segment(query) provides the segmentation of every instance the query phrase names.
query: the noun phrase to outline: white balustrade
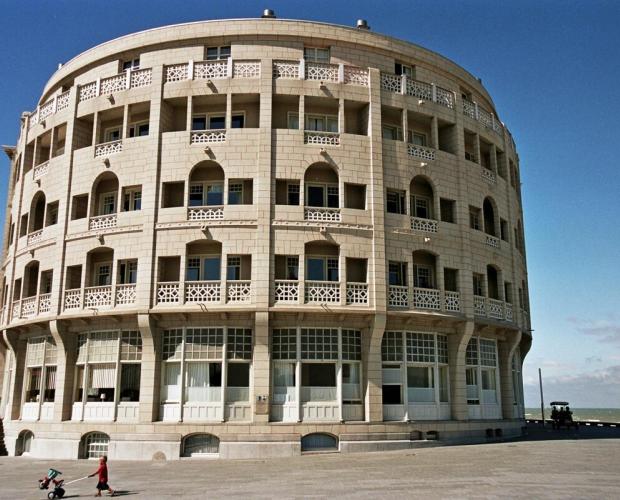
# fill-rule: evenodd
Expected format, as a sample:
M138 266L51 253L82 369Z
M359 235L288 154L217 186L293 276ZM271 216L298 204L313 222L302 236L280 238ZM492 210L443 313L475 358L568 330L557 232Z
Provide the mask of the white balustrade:
M12 306L11 315L11 319L13 320L18 319L20 318L21 306L21 300L17 300L13 301Z
M381 73L381 88L387 91L397 93L401 93L402 83L402 77L399 75L385 73Z
M152 84L152 69L141 69L139 70L132 70L130 73L130 88L138 88L148 86Z
M483 167L482 166L481 171L482 178L490 184L495 184L496 182L496 173L491 170L487 168Z
M117 226L117 214L108 214L104 215L96 216L90 218L89 225L89 230L98 230L110 228L113 228Z
M309 303L340 303L340 282L324 281L305 281L305 300Z
M453 110L454 106L454 94L450 91L437 86L436 91L435 101L436 103L447 107Z
M294 79L299 79L300 73L300 61L273 61L273 78Z
M512 322L514 320L513 313L513 307L511 303L506 302L504 305L505 309L505 319Z
M496 237L491 235L486 235L486 239L485 241L487 246L498 249L500 248L500 242L499 238Z
M69 104L70 90L67 90L67 91L57 96L56 110L57 112L67 108L69 107Z
M64 304L64 309L68 310L81 308L82 296L82 291L79 287L78 289L71 289L65 291Z
M110 155L121 152L123 148L122 140L117 140L95 145L94 155L96 159L97 158L110 156Z
M227 301L235 303L236 302L251 302L251 281L246 281L236 280L234 281L228 281L226 285L227 285Z
M433 233L437 233L438 229L438 223L436 220L417 217L411 217L411 229L417 231Z
M51 293L45 293L47 294L42 294L39 296L39 300L38 309L39 314L46 314L51 312L51 306L52 308L51 299Z
M157 304L177 304L181 302L181 297L180 282L159 282L157 285Z
M433 93L432 88L430 84L407 78L406 81L406 94L412 96L417 97L424 100L430 101L434 100L432 98Z
M54 114L54 99L53 99L49 101L48 101L39 107L38 117L39 123L46 119L48 117Z
M367 87L369 84L369 73L368 69L359 68L359 67L344 65L344 83L358 85Z
M188 221L194 221L220 220L224 218L224 210L223 206L205 206L201 207L188 207Z
M43 229L39 229L39 230L29 233L27 237L27 245L32 245L37 243L41 241L42 239L43 233Z
M480 107L478 107L478 121L480 121L484 126L488 128L492 128L493 126L493 119L492 114Z
M413 307L417 309L434 310L440 310L441 306L440 291L435 289L420 288L416 287L413 290Z
M33 180L36 180L42 177L49 172L49 161L46 161L38 165L33 168Z
M329 222L340 222L341 218L340 210L339 208L317 207L305 207L304 212L304 218L306 221Z
M218 281L194 281L185 283L185 301L188 303L205 303L210 302L212 303L217 302L217 303L221 302L221 283Z
M340 134L337 132L315 131L304 131L304 144L311 144L333 146L340 146Z
M190 144L202 144L221 143L226 141L226 130L219 129L215 130L192 131L190 134Z
M392 307L409 308L409 294L407 286L390 285L388 291L388 305Z
M218 61L212 61L194 62L194 71L193 78L197 80L200 79L222 79L228 77L228 64L227 60L222 60Z
M275 280L275 289L274 293L276 302L290 302L297 303L299 300L299 282L295 280Z
M463 98L463 114L473 119L476 119L476 115L475 104L467 99Z
M136 284L118 284L116 286L115 299L116 305L120 305L133 304L136 302Z
M127 77L126 73L122 73L111 77L100 79L100 95L107 95L126 90L127 88Z
M486 310L485 297L475 295L474 298L474 315L476 316L485 317L486 315Z
M436 156L436 151L435 149L410 143L407 143L407 151L409 156L422 159L431 161L435 160Z
M444 294L445 297L444 302L445 311L450 312L460 312L461 309L460 304L460 296L459 292L449 291L445 291Z
M108 306L112 306L112 286L110 285L104 286L86 287L84 290L84 308L94 308Z
M334 64L311 62L305 61L305 78L308 80L313 80L327 82L339 82L339 65Z
M364 283L348 282L346 285L346 303L350 305L368 305L368 284Z
M35 316L37 312L37 297L33 296L22 299L21 304L21 310L19 316L22 319L27 319Z
M498 300L489 298L487 300L487 313L488 317L499 320L504 320L504 305L503 301Z
M165 67L165 82L171 82L184 81L189 79L189 63L183 63L181 64L170 65Z
M233 60L233 78L260 78L260 61L241 61Z
M79 93L78 97L80 103L81 102L97 97L98 93L98 89L97 82L91 82L84 85L79 85Z

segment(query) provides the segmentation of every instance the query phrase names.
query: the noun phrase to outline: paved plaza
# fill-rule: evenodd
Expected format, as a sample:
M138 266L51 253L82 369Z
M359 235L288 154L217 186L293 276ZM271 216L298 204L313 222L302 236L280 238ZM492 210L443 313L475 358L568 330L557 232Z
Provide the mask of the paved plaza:
M403 451L362 454L321 454L282 459L232 461L201 459L161 462L138 462L118 461L110 463L110 484L124 496L131 498L314 498L354 497L371 498L558 498L620 498L620 439L568 439L526 441L460 446L447 446ZM37 489L37 480L51 465L61 470L67 480L85 476L97 467L94 461L53 461L0 457L0 499L45 499L45 494ZM97 479L92 478L68 486L66 498L91 498Z

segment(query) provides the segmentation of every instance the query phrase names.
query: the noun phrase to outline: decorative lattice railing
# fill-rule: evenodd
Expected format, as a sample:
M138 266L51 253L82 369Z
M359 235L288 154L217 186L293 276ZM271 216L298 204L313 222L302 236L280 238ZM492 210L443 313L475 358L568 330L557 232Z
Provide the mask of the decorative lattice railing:
M444 305L445 311L450 312L460 312L461 309L460 304L460 296L459 292L449 291L444 291Z
M305 281L305 300L309 303L340 303L340 282L322 281Z
M406 286L390 285L388 291L388 306L393 307L405 308L409 307L409 298L408 287Z
M436 220L416 217L411 217L411 229L417 231L435 233L438 231L438 223Z
M233 302L231 303L242 302L251 302L251 281L228 281L226 285L227 285L227 302Z
M27 245L32 245L37 243L41 241L42 239L43 233L43 229L39 229L39 230L29 233L27 237Z
M399 75L387 73L381 73L381 88L386 91L396 93L412 96L425 101L433 102L451 109L454 108L454 93L448 90L434 84L420 81L410 78L404 75Z
M334 64L304 61L305 60L280 60L273 63L272 75L274 79L304 79L314 81L349 84L354 85L365 86L369 86L369 74L368 69L341 64Z
M413 307L417 309L436 310L440 310L441 306L440 291L435 289L417 288L417 287L413 289Z
M82 290L78 288L79 289L71 289L65 291L64 302L64 309L67 310L77 309L81 307L82 299Z
M500 248L500 239L494 236L490 235L486 235L486 239L485 242L487 246L498 249Z
M99 79L79 86L78 93L78 101L81 102L92 99L101 95L109 95L130 89L150 86L152 83L152 68L146 69L129 69L122 73L109 77Z
M304 212L304 218L306 221L325 222L340 222L341 218L340 209L338 208L316 207L305 207Z
M334 64L310 62L305 62L305 78L308 80L314 80L326 82L339 82L339 66Z
M219 129L215 130L192 131L190 134L190 144L202 144L221 143L226 141L226 130Z
M340 134L337 132L313 131L304 131L304 144L315 144L325 146L340 146Z
M485 167L481 167L481 172L482 178L490 184L495 184L496 182L496 173L491 170Z
M194 282L185 282L185 301L188 303L208 303L221 302L221 285L220 281L194 281Z
M346 285L346 303L350 305L368 305L368 284L364 283L348 282Z
M216 220L220 220L224 218L224 210L223 206L204 206L202 207L192 207L188 208L188 220L193 221L201 221Z
M50 312L51 312L51 293L46 293L48 294L41 294L39 297L39 302L38 306L39 310L39 314L46 314Z
M117 214L109 214L91 217L89 223L89 230L99 230L104 229L113 228L117 226Z
M19 317L23 319L33 318L37 313L37 296L32 296L34 297L29 297L22 299L21 304L21 309Z
M115 301L116 305L121 305L134 304L136 301L136 284L117 284L115 292Z
M488 298L487 301L487 313L488 317L495 319L500 320L504 319L504 302L496 299Z
M123 148L122 140L117 140L95 145L94 156L97 158L105 157L121 152Z
M33 169L33 180L36 180L42 177L48 173L49 169L49 161L47 161L35 166Z
M57 95L40 106L34 111L30 113L29 128L30 128L37 124L42 122L47 118L62 110L67 108L69 105L69 100L70 90Z
M407 147L407 151L409 156L425 160L429 160L431 161L436 159L436 153L435 149L424 146L416 145L408 142Z
M181 302L181 288L179 282L159 282L157 285L157 289L156 304L177 304Z
M300 286L298 281L294 280L276 280L275 282L274 297L276 302L290 302L297 303L299 300L299 290Z
M486 310L485 297L476 295L474 297L474 315L477 316L482 317L486 317Z
M112 286L110 285L104 286L86 287L84 290L84 308L95 308L108 306L112 306Z

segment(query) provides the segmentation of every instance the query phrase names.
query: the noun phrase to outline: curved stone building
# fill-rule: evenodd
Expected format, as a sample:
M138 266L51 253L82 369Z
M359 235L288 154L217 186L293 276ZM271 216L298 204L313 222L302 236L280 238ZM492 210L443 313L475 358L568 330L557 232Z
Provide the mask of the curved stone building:
M112 458L166 458L219 453L220 457L283 456L316 449L367 450L415 446L417 440L459 441L520 434L523 423L521 365L531 343L518 157L514 143L481 81L443 56L412 44L372 32L361 22L355 27L270 18L209 21L153 29L106 42L61 65L46 85L35 111L22 114L18 145L4 149L12 159L2 265L2 326L6 363L2 393L5 439L9 453L62 458L92 457L105 452Z

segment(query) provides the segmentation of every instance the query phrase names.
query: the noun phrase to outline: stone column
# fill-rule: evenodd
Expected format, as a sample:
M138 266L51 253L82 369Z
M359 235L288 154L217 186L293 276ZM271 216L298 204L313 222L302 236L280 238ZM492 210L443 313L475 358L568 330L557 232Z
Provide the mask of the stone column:
M25 364L26 344L25 340L19 338L19 334L17 330L5 330L3 333L4 341L11 352L14 360L14 364L13 377L9 385L5 416L9 420L17 420L20 418Z
M515 352L521 341L521 331L509 330L506 335L506 340L498 341L498 356L500 376L501 401L502 405L502 414L504 419L514 419L513 405L514 401L514 389L512 377L512 360Z
M77 334L68 333L63 323L57 320L54 320L50 322L50 332L57 346L57 361L56 386L54 404L54 421L70 420L72 415L73 395L77 356Z
M140 379L139 418L139 423L148 423L159 420L160 363L158 355L161 351L160 337L152 319L148 314L138 314L138 327L142 340L142 355Z
M465 354L468 343L474 331L474 322L470 320L463 323L455 334L448 335L448 351L450 367L450 395L452 420L468 420L468 412L466 390L465 367Z
M382 393L382 373L381 344L385 328L387 318L386 314L377 313L374 317L374 321L370 323L367 334L363 336L362 343L362 359L365 364L364 370L366 382L365 401L365 420L368 422L383 422Z
M261 312L257 312L255 316L254 337L254 344L252 360L253 374L253 396L252 400L253 412L253 419L255 423L267 423L269 419L270 385L270 367L269 332L269 313L265 311Z

